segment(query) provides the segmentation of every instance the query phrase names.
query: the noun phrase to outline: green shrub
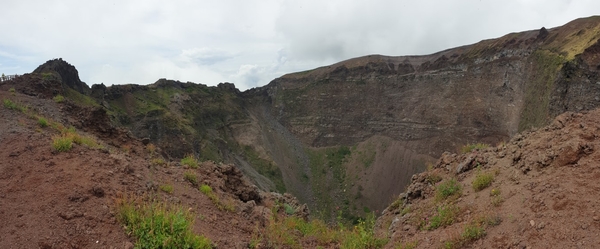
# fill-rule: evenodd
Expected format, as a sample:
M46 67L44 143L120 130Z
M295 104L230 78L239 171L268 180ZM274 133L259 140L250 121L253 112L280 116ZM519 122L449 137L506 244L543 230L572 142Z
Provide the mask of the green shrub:
M501 191L498 189L495 188L490 191L491 200L491 204L496 207L500 206L503 202L504 201L501 195Z
M204 184L199 187L200 191L204 194L211 199L211 200L219 210L224 210L232 212L236 211L235 210L235 206L231 203L223 203L213 191L211 187L205 184Z
M151 164L154 166L166 166L167 163L166 162L163 158L155 158L151 160Z
M17 108L17 107L16 103L15 103L9 99L3 99L3 103L5 108L12 109L13 109L13 110Z
M48 126L48 122L47 119L46 119L43 117L38 117L38 125L43 128L47 127Z
M358 224L354 226L352 230L342 236L341 248L345 249L380 248L384 246L388 241L385 239L379 238L374 234L375 217L373 213L370 213L365 220L360 220Z
M403 199L399 198L397 199L391 204L389 208L391 209L389 210L395 210L399 209L402 204L403 206Z
M80 145L84 145L91 148L98 148L103 147L92 137L86 136L82 136L77 133L74 127L70 127L67 129L62 129L61 133L64 134L61 136L69 138L73 143Z
M91 148L98 148L102 147L97 141L95 138L87 136L80 136L79 143L77 144L85 145Z
M452 224L454 221L459 211L459 208L454 205L446 205L438 207L437 214L436 214L432 217L431 217L429 226L427 228L428 230L432 230L436 229L440 227L444 227Z
M494 179L494 175L491 173L478 173L472 183L472 185L473 189L477 192L486 188L491 185Z
M24 113L27 112L27 106L11 101L13 100L8 99L4 99L3 102L4 107L9 109L19 111Z
M454 179L451 179L446 181L439 184L436 190L436 200L440 201L448 198L452 196L460 196L462 193L462 188L458 182Z
M61 103L65 101L65 99L62 95L58 94L60 95L56 95L53 99L56 103Z
M461 233L461 237L467 241L474 241L483 237L486 235L485 229L483 227L476 225L471 224L466 226L462 234Z
M54 149L58 152L64 152L68 151L72 148L72 144L73 142L72 138L65 136L55 136L53 139L53 143L52 145Z
M197 177L195 173L189 171L184 173L184 179L189 182L194 186L197 186L198 184L198 182Z
M199 190L204 194L208 196L209 195L213 194L212 188L209 186L205 184L204 184L200 186Z
M295 213L295 209L290 205L286 203L284 205L284 209L285 213L289 215L293 215Z
M427 175L425 181L430 184L435 184L443 180L442 177L436 174L431 173Z
M154 203L144 203L140 205L131 201L121 201L118 205L118 220L122 222L127 232L132 235L137 239L135 248L192 248L197 249L212 248L212 241L201 235L196 235L192 233L193 217L190 213L181 208L170 207L164 204Z
M482 143L477 143L475 144L470 144L464 145L461 149L461 153L467 153L471 152L475 150L479 150L487 148L491 145Z
M14 87L13 87L9 89L9 92L12 93L10 94L14 96L15 95L15 91L16 92Z
M173 186L168 184L164 184L159 187L162 191L170 194L171 192L172 194L174 189Z
M460 235L454 237L448 241L444 242L444 248L452 249L457 248L465 248L469 246L473 242L484 237L486 234L486 227L499 225L502 221L499 216L487 216L477 218L464 227L463 231Z
M42 79L46 80L50 80L54 78L54 75L52 73L48 72L46 73L42 73L41 76L42 74Z
M366 219L359 220L355 226L348 228L340 223L336 226L329 226L320 219L314 219L308 221L296 216L277 216L277 212L274 212L275 216L271 220L263 232L261 232L260 243L255 240L253 244L261 244L267 248L304 248L308 242L311 248L324 248L361 249L365 248L372 249L382 248L387 243L387 239L381 238L375 235L374 231L375 217L372 213L368 215Z
M194 169L198 168L198 162L194 157L193 155L188 155L181 159L181 163L182 165L186 165L191 168Z

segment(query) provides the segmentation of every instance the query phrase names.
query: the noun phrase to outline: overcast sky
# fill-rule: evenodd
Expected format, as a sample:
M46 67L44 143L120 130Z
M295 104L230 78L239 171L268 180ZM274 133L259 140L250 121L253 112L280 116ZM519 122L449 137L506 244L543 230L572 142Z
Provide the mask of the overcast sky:
M212 0L208 1L109 0L96 1L68 0L3 0L0 9L0 73L21 74L30 72L49 59L62 58L77 67L81 79L89 85L103 83L107 85L128 83L149 84L161 78L215 85L221 82L233 82L241 90L264 85L283 74L309 69L368 54L400 55L430 54L445 49L468 44L514 32L559 26L577 18L600 14L600 0L522 0L518 1L476 0L413 0L409 1L399 0L308 0Z

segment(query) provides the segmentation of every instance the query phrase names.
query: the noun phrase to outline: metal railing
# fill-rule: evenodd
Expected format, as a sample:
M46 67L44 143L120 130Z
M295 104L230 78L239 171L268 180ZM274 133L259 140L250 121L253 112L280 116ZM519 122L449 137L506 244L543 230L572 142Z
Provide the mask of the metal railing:
M15 79L16 78L22 76L17 74L11 75L4 75L4 74L0 76L0 82L11 80Z

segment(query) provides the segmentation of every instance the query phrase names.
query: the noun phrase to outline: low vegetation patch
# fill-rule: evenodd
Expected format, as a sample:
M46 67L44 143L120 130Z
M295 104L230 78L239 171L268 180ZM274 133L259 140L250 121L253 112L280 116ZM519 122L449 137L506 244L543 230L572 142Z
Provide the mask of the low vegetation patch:
M473 144L468 144L463 146L460 151L464 154L464 153L468 153L473 151L475 150L479 150L487 148L491 145L483 143L482 143L477 143Z
M55 95L57 96L53 97L53 100L57 103L61 103L65 101L65 100L64 96L60 95Z
M54 78L54 74L50 72L45 72L47 73L42 73L41 75L43 80L52 80Z
M220 210L224 210L232 212L236 211L235 210L235 206L231 203L223 203L219 198L213 191L211 187L205 184L204 184L199 187L199 190L209 198L219 209Z
M198 180L196 174L192 172L188 171L187 170L184 174L184 179L189 182L194 186L197 186L198 184Z
M389 208L391 209L389 210L395 210L399 209L402 205L403 204L403 200L400 198L397 199L391 204Z
M448 199L450 197L457 197L461 195L462 193L462 188L460 184L454 179L450 179L441 183L437 186L436 193L436 200L440 201Z
M8 99L4 99L3 102L4 107L9 109L26 113L28 109L28 107L20 103L14 102L12 100Z
M37 121L39 126L42 128L44 128L48 126L48 120L46 118L42 117L38 117L38 121Z
M458 214L460 209L454 205L445 205L438 207L437 212L434 216L431 217L429 224L427 227L427 230L434 230L440 227L445 227L454 223L455 219Z
M425 181L430 184L435 184L443 180L444 179L440 176L436 174L432 173L431 173L426 176Z
M16 92L14 87L11 87L9 90L9 91L11 94L11 95L15 96L15 92Z
M212 241L201 235L192 234L193 216L182 208L154 202L152 203L143 203L126 200L117 200L118 215L118 219L124 226L125 230L136 238L136 243L135 248L192 248L197 249L212 248Z
M53 141L52 146L55 151L60 152L64 152L68 151L72 149L73 140L69 137L63 136L55 136L54 138L53 136Z
M486 173L478 172L475 177L475 178L472 183L472 185L473 189L477 192L482 190L490 186L492 183L494 179L494 174L490 173Z
M169 184L159 185L160 190L166 193L170 193L169 194L173 193L174 189L172 185Z
M412 249L417 248L418 245L418 241L414 241L410 242L407 242L399 244L396 247L395 245L395 249Z
M151 164L154 166L165 166L167 165L166 161L162 158L154 158L151 160Z
M67 138L71 139L72 142L79 145L84 145L91 148L98 148L102 147L96 140L95 138L88 136L83 136L77 133L77 132L74 127L69 127L71 128L63 128L61 132L63 137L67 137Z
M504 201L501 195L501 191L500 190L495 188L490 191L491 200L491 204L496 207L500 206L503 202Z
M259 237L268 248L302 248L306 246L302 242L307 242L314 247L316 242L316 248L324 247L330 247L337 244L338 248L346 249L371 248L381 248L387 243L386 239L380 238L375 235L373 230L375 221L374 215L370 214L366 219L360 220L357 224L350 228L340 224L334 227L330 227L321 220L317 219L308 221L296 216L286 216L282 217L274 216L265 230Z
M198 162L194 157L193 155L188 155L181 159L181 164L184 165L185 165L193 169L199 168L198 167Z
M292 215L294 214L296 210L290 205L286 203L284 205L284 210L287 215Z
M341 248L355 249L362 248L381 248L387 243L387 239L382 239L375 236L374 231L375 219L373 214L370 214L367 218L360 220L358 224L353 227L353 229L346 232L342 238Z
M487 227L499 225L501 221L500 217L496 216L488 216L484 217L480 217L471 222L465 226L461 234L455 237L448 241L444 242L444 248L451 249L468 247L473 242L485 237Z

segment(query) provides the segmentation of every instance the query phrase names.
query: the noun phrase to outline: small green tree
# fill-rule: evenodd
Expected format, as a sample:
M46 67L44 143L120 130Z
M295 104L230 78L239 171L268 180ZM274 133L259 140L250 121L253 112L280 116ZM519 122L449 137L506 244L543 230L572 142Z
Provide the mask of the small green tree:
M2 72L1 79L3 82L6 78L5 74L3 73Z

